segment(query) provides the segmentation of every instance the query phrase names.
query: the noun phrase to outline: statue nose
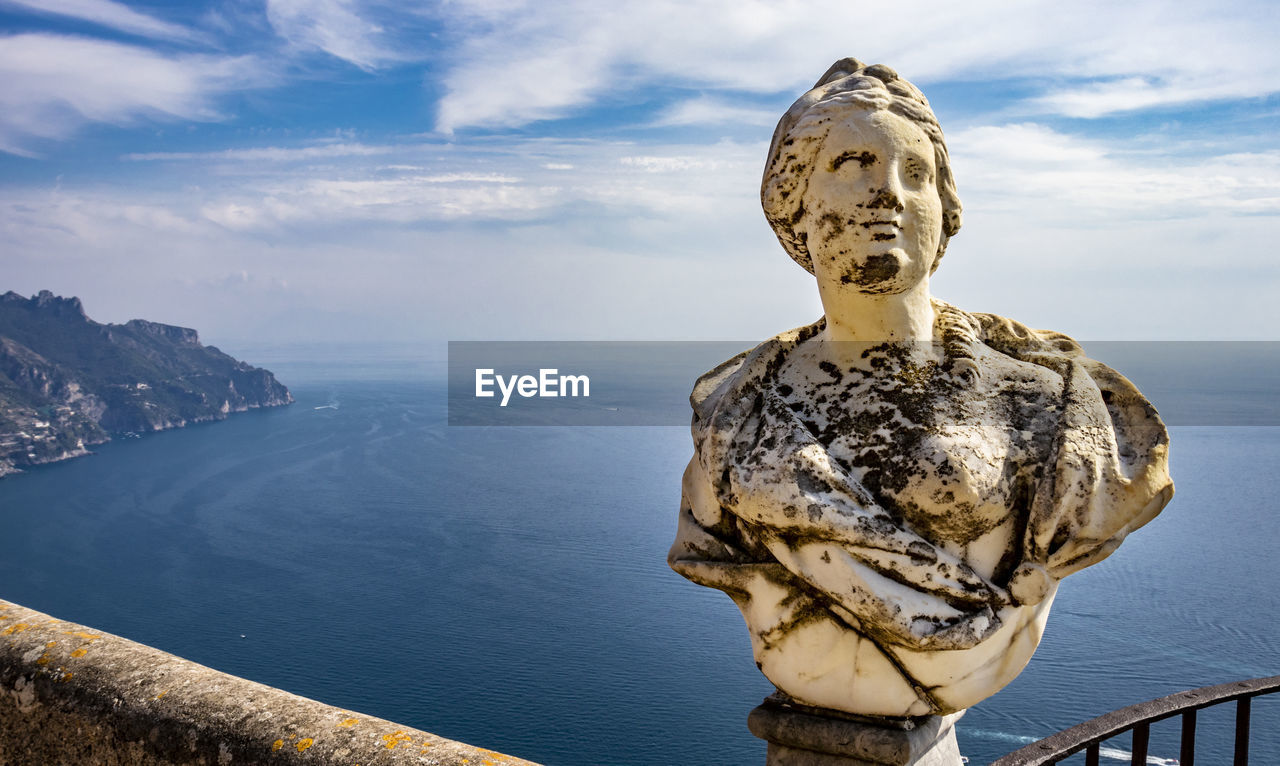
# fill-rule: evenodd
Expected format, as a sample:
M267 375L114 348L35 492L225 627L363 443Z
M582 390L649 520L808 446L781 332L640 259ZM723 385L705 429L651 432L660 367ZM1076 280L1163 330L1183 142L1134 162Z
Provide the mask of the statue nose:
M887 186L878 191L872 201L867 204L867 208L878 209L888 209L898 212L902 212L904 207L897 193L892 189Z

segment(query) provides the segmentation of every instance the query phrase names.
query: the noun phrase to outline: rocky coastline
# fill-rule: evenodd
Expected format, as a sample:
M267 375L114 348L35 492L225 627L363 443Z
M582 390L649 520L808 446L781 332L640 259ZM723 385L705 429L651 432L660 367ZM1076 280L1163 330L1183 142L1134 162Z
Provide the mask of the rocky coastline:
M30 299L11 291L0 296L0 477L34 466L89 454L89 447L125 436L181 427L193 423L225 419L231 413L292 403L293 397L271 372L237 360L214 347L201 344L196 330L137 319L121 324L101 324L88 318L78 297L63 298L45 290Z

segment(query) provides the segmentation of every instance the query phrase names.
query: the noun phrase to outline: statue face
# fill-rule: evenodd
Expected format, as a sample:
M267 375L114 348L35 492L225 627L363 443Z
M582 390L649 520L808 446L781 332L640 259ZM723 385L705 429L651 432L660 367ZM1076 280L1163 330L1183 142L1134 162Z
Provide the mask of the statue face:
M942 227L942 204L936 186L936 164L934 148L927 134L912 121L891 112L859 110L832 127L817 155L804 199L805 216L795 227L807 235L807 245L819 283L826 288L876 294L892 294L907 291L927 277L937 253Z

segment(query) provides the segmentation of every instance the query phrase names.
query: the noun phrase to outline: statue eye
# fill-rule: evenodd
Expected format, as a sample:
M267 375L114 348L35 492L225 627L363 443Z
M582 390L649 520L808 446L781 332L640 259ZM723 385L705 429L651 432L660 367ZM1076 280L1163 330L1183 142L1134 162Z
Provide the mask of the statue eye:
M923 188L933 182L933 172L927 163L917 158L909 158L902 164L903 184L910 188Z
M878 160L877 156L872 152L867 150L851 150L844 152L840 155L832 159L827 170L834 173L847 164L851 162L854 166L864 170L875 164Z

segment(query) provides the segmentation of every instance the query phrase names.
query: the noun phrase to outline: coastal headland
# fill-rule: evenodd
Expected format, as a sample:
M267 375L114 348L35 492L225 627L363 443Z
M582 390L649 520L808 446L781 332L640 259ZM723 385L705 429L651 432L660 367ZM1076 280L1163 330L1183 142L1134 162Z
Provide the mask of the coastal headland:
M201 344L196 330L137 319L120 324L101 324L88 318L78 297L59 297L46 290L29 299L11 291L0 296L0 477L34 466L88 454L91 446L119 438L225 418L231 413L292 403L293 396L269 371L241 362L214 347Z

